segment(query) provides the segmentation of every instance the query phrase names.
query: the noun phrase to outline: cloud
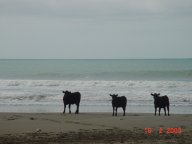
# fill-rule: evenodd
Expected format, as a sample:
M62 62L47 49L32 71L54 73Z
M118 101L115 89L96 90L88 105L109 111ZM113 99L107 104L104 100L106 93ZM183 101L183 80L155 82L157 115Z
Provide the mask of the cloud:
M190 0L180 1L182 0L124 0L0 0L0 15L13 16L28 16L51 17L75 18L107 18L114 17L112 18L124 17L124 18L132 16L138 16L165 15L176 15L181 14L181 15L185 14L192 15L192 1Z
M0 0L0 36L1 40L0 47L1 50L0 57L17 58L24 57L29 58L34 58L41 57L48 58L52 57L57 58L99 58L107 56L113 58L148 57L172 57L176 57L183 53L180 57L188 57L192 54L191 49L192 43L191 39L192 35L191 22L192 24L192 0L181 1L183 0ZM16 52L10 53L14 47L15 51ZM75 50L76 55L72 54Z

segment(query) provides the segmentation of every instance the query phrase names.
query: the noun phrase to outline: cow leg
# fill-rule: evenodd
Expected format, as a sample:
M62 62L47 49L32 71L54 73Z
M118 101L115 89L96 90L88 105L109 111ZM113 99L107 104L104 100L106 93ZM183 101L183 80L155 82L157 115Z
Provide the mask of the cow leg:
M159 106L159 117L160 115L161 108Z
M77 105L77 108L75 114L78 114L79 112L79 105Z
M169 117L169 106L167 106L168 115Z
M112 114L114 117L114 106L113 109L113 114Z
M64 109L63 114L65 114L66 105L64 103Z
M125 116L125 109L127 108L123 107L124 114L122 115Z
M165 117L166 115L166 107L164 107Z
M69 114L71 114L71 104L69 104Z
M117 116L117 110L118 108L116 106L115 110L116 108L116 112L115 116Z
M157 107L155 107L155 117L156 115Z

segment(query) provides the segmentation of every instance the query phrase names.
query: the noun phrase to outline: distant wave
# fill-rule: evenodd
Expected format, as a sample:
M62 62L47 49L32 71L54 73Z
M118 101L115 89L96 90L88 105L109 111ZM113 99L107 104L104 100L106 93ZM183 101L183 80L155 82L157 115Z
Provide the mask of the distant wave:
M157 81L152 81L128 80L121 80L117 81L115 80L111 81L99 80L0 80L0 87L25 87L23 88L29 87L27 88L36 87L66 87L64 86L73 87L93 87L94 90L94 87L112 87L110 88L116 87L120 87L118 88L125 87L133 87L131 88L138 87L144 87L148 88L152 87L157 86L156 88L160 88L164 87L169 88L178 88L182 87L190 88L188 87L192 86L192 82L188 81L161 81L163 80Z
M22 79L45 80L109 80L113 81L124 80L149 80L147 81L154 80L161 80L188 81L192 81L192 59L171 59L173 60L166 59L158 60L16 60L0 61L0 67L1 71L0 75L0 79ZM18 85L16 83L12 85Z
M65 73L58 73L50 72L44 73L28 74L22 77L25 79L44 80L48 79L53 80L112 80L110 81L117 80L182 80L191 81L192 79L192 70L139 70L119 71L113 70L115 71L108 71L96 72L92 72L80 73L82 72L69 73L63 72ZM13 84L16 85L16 84L17 83Z
M186 81L125 81L98 81L100 80L92 81L83 81L79 80L75 81L55 80L0 80L0 89L1 87L0 96L0 100L5 99L19 100L20 101L24 100L31 101L29 100L36 101L40 101L45 100L49 101L53 100L59 101L63 95L61 90L80 91L83 95L82 99L87 100L105 100L103 101L110 100L109 93L117 93L120 95L126 95L128 100L152 100L150 93L153 92L159 92L171 96L172 101L191 102L192 92L191 90L192 86L192 82Z
M136 71L132 70L134 71L118 72L103 72L99 73L87 74L87 77L94 79L113 80L189 80L187 81L192 80L192 70L168 70L146 70L140 71L142 70Z
M15 96L5 96L7 97L3 96L5 97L1 96L1 100L5 100L18 101L36 101L36 102L40 101L44 99L46 99L47 96L45 95L27 95L29 96L25 95L19 95Z
M141 71L135 71L119 72L121 71L115 72L95 72L80 74L82 73L72 74L57 74L59 73L51 74L47 73L41 74L30 75L23 78L23 79L42 80L58 80L56 81L63 80L83 80L87 81L96 80L118 81L127 80L125 81L134 80L144 80L148 81L153 80L166 80L171 81L169 80L178 81L192 81L192 70L181 70L175 71L157 70L145 70ZM22 84L22 82L18 83L17 81L12 81L10 80L9 86L17 86L21 84ZM54 85L53 83L49 85L52 86L57 86L61 83L57 84L55 83Z

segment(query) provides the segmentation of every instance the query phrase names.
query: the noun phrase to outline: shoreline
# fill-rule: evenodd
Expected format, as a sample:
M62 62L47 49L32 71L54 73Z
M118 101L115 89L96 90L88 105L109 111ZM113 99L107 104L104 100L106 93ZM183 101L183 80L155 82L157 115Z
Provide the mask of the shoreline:
M63 104L57 105L35 105L37 104L29 105L6 105L0 104L0 113L62 113L63 109ZM107 105L80 105L80 113L111 113L112 111L112 109L111 102ZM128 114L133 113L140 113L144 114L147 113L154 114L154 105L130 105L128 104L126 109L126 113ZM191 106L185 105L174 106L173 104L171 105L170 106L170 114L192 114ZM76 109L76 106L72 104L71 109L72 113L74 113ZM118 112L120 114L123 112L121 107L120 109L119 107ZM164 110L162 108L161 112L162 116L164 114ZM66 112L68 113L68 108L67 106Z
M124 142L132 142L136 141L140 143L140 140L146 142L147 139L152 142L158 140L162 140L162 141L171 139L177 142L185 141L186 143L192 141L192 114L173 114L170 116L164 116L163 114L160 116L154 116L154 114L146 113L129 113L123 118L122 113L118 113L118 117L114 117L109 113L83 113L77 114L45 113L0 113L0 142L7 143L11 143L14 139L20 143L30 143L29 139L36 137L38 143L46 142L51 140L48 138L56 139L55 143L61 143L60 141L65 135L69 135L67 136L64 141L69 144L71 140L76 143L94 143L92 142L100 143L112 140L111 143L121 142L122 138ZM177 130L177 127L181 129L180 133L176 133L176 131L172 133L168 133L169 130L173 129ZM160 129L163 130L163 134L159 134ZM148 130L152 130L149 135ZM102 137L103 134L106 137ZM118 139L114 139L115 136Z

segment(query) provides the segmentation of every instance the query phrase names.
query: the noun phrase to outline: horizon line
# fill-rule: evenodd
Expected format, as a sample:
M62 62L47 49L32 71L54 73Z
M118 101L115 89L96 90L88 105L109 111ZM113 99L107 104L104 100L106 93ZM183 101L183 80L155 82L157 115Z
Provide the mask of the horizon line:
M0 58L0 60L161 60L165 59L164 60L168 59L172 60L170 59L192 59L192 58Z

